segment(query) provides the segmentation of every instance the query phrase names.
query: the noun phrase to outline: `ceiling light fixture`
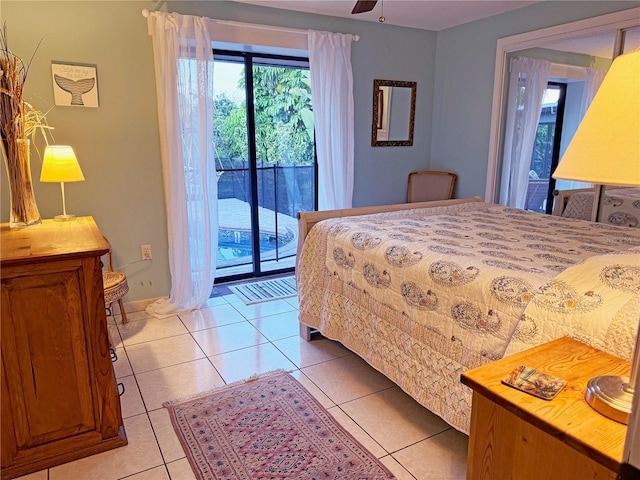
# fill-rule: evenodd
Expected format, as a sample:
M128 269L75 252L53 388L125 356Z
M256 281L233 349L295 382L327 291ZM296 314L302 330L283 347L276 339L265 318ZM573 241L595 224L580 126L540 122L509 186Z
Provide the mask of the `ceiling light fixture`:
M381 15L378 20L380 23L384 23L386 20L386 18L384 16L384 0L381 0Z

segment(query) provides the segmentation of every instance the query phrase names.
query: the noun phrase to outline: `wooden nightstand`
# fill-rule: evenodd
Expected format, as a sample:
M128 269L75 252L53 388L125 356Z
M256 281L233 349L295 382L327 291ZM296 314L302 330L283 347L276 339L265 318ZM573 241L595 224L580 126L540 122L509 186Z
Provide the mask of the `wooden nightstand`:
M502 359L463 373L461 382L473 389L472 414L466 479L520 479L524 480L563 479L614 479L621 461L627 426L604 417L591 408L583 399L589 378L603 374L628 375L630 363L569 338L562 338L540 346ZM566 380L568 385L551 401L543 400L501 383L502 379L521 364Z

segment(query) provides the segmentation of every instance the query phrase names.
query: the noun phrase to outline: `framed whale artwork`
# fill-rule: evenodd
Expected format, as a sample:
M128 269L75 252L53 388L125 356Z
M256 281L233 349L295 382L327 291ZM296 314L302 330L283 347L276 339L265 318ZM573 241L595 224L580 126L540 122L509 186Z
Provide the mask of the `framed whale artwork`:
M52 69L52 74L55 106L71 106L90 107L97 108L99 104L98 98L97 65L75 64L54 61L51 65Z

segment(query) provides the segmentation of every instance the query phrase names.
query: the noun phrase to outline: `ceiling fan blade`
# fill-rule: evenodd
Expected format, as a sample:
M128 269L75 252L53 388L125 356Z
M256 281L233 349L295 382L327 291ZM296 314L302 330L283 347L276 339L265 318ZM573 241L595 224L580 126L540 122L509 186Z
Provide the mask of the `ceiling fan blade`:
M377 0L358 0L355 5L351 13L354 14L362 13L370 11L374 8L377 2Z

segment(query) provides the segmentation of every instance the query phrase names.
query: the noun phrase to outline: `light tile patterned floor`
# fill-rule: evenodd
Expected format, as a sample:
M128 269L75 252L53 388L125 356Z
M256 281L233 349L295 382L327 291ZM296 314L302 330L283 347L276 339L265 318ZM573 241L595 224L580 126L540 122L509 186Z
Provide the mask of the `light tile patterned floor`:
M194 480L193 474L171 425L167 411L161 405L165 401L201 392L260 373L278 369L288 369L329 411L351 433L401 480L449 480L465 478L468 438L419 405L390 381L340 344L323 338L306 342L298 336L297 299L293 298L246 306L234 294L210 299L206 308L187 314L161 319L151 318L143 312L132 312L129 324L121 325L118 317L110 320L109 328L117 347L118 360L114 364L116 375L126 388L121 403L129 445L26 476L21 480Z

